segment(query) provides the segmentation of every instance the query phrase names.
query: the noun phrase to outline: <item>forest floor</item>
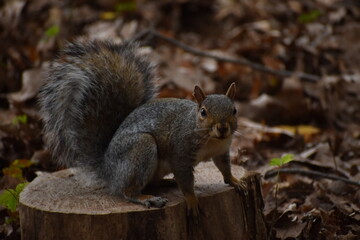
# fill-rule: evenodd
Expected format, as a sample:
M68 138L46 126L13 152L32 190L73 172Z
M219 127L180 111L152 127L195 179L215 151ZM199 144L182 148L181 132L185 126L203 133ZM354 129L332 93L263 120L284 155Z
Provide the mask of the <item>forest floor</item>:
M160 97L175 97L191 99L194 85L198 84L208 93L224 93L231 82L235 82L238 90L236 100L239 119L239 127L235 134L231 150L232 161L246 169L260 172L263 176L264 213L268 222L272 239L360 239L360 21L360 2L356 0L297 0L278 1L245 0L241 1L219 0L132 1L102 0L88 1L84 0L68 1L44 0L5 0L0 3L0 167L0 189L13 189L20 183L34 179L37 171L54 171L58 169L44 149L41 132L42 126L36 103L36 96L44 80L45 72L51 61L67 42L79 38L125 40L139 40L145 52L158 67ZM20 239L17 213L0 206L0 239ZM280 157L291 153L295 159L279 169L269 164L271 159Z

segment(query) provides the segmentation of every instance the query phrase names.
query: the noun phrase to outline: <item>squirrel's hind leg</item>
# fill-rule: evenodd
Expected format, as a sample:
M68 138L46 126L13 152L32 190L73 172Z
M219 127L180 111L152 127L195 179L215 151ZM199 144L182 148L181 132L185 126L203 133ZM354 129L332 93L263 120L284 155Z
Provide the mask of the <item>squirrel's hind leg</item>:
M112 192L118 195L122 195L127 200L131 202L144 205L148 207L152 206L157 207L162 207L166 204L167 199L155 196L141 194L141 192L154 176L158 166L158 158L156 141L151 134L143 133L115 137L109 148L108 156L116 156L118 159L107 159L107 162L111 162L113 168L109 170L112 174L111 179L108 180Z

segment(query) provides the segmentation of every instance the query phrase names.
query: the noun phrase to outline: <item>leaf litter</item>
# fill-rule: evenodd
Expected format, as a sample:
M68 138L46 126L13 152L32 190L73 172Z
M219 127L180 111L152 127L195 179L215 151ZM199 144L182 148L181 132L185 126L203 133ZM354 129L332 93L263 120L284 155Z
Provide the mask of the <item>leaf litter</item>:
M80 37L110 39L121 41L133 38L141 31L152 27L162 34L201 51L221 56L244 59L278 71L290 71L291 76L284 77L280 74L271 74L257 70L251 65L237 64L198 56L170 42L148 35L142 39L144 44L150 47L147 54L158 67L160 97L178 97L191 99L191 91L195 84L201 85L207 93L223 93L231 82L236 82L238 89L236 99L239 118L239 128L235 134L231 150L232 161L247 169L260 171L265 177L278 169L269 165L270 159L280 157L285 153L292 153L296 159L281 167L278 186L278 208L274 206L275 177L263 178L264 213L272 228L271 239L360 239L360 188L350 182L360 182L360 61L359 54L360 6L357 1L324 0L278 1L230 1L226 0L130 1L124 3L113 0L79 1L66 2L35 0L7 0L0 3L0 61L0 160L1 170L8 169L17 160L35 162L22 170L21 176L30 181L36 176L35 171L53 171L57 169L44 149L41 134L41 124L36 103L36 94L43 79L47 64L67 42ZM17 224L4 221L11 214L0 208L1 223L0 238L20 239ZM2 171L0 183L2 189L15 188L19 180ZM312 80L300 78L300 72L316 76ZM339 180L323 178L323 175L334 176Z

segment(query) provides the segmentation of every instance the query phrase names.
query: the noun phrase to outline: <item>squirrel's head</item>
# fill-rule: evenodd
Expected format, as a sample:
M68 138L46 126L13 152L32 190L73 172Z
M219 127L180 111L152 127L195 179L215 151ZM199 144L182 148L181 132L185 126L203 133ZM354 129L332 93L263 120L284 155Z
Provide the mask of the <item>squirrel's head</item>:
M198 104L197 117L198 127L205 130L208 130L208 133L211 138L223 139L231 137L231 136L237 127L236 113L236 109L233 102L235 96L236 90L235 83L232 83L229 88L225 95L221 95L215 94L206 96L203 91L199 86L195 86L193 94Z

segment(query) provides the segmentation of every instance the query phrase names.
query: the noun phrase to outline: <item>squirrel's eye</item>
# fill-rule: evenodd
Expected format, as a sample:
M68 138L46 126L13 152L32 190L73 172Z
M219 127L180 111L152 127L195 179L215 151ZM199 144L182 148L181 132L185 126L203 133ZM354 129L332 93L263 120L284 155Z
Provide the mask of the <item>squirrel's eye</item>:
M236 115L237 111L235 107L233 110L233 115Z
M205 118L207 116L207 112L206 112L205 108L201 108L200 111L200 113L201 117Z

